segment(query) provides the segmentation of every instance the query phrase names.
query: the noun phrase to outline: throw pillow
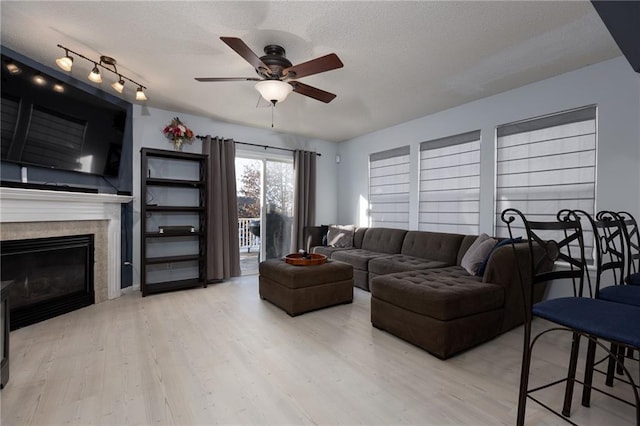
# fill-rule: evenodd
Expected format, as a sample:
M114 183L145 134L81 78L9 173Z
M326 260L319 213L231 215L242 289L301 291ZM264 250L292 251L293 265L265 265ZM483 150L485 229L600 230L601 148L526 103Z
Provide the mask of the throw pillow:
M327 236L327 246L330 246L338 248L349 248L353 247L353 243L354 225L329 225Z
M507 238L502 240L497 243L491 251L486 257L478 269L477 276L483 276L487 265L490 258L494 251L500 247L514 243L522 241L522 237L518 237L511 239Z
M498 242L494 239L483 233L479 236L469 248L461 260L461 265L470 275L476 275L477 272L484 259Z
M626 279L626 283L629 285L636 285L640 286L640 273L633 273L635 274L630 274Z

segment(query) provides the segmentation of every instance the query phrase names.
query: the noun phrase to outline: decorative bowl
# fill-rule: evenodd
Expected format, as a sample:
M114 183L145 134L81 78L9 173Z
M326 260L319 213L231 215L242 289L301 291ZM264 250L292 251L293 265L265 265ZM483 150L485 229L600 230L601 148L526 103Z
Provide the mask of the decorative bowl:
M327 261L327 256L320 254L310 253L306 255L299 253L292 253L285 256L285 262L294 265L302 266L317 265L323 264Z

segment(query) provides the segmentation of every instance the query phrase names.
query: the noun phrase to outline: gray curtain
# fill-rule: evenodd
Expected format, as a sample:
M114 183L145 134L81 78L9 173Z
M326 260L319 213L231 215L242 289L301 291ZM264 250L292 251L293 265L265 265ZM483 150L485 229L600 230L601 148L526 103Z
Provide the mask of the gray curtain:
M304 240L304 226L315 226L316 192L316 152L297 150L294 153L294 170L295 176L294 199L294 216L292 228L291 243L292 251L296 251L305 247Z
M228 139L207 137L203 142L203 154L208 156L208 168L209 190L207 201L208 214L207 241L207 282L213 282L241 275L240 268L240 259L238 235L238 224L237 201L235 171L235 141Z

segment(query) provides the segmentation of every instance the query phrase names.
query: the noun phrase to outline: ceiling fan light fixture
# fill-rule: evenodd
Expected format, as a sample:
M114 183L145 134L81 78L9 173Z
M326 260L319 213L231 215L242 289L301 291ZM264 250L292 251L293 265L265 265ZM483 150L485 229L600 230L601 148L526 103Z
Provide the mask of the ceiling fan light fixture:
M292 91L293 87L289 84L279 80L264 80L256 83L255 88L261 95L264 99L274 104L278 102L283 102L286 98Z

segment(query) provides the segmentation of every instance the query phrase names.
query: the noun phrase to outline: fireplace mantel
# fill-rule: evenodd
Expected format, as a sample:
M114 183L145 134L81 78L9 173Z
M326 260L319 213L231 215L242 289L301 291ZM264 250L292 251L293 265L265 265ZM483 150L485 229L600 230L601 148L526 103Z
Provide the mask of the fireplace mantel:
M120 285L121 281L121 211L120 204L125 204L132 201L134 197L109 194L101 194L0 187L0 223L73 221L94 220L108 220L108 299L113 299L119 297L121 293Z

